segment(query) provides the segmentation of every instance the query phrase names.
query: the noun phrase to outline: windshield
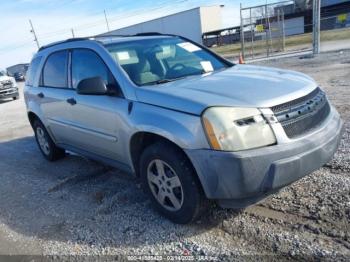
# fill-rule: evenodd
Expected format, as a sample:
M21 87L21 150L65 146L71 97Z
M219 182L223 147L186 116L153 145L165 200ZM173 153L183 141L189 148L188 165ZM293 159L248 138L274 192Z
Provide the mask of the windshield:
M131 41L106 45L106 47L117 63L119 63L135 84L140 85L160 84L193 75L199 75L219 70L228 66L221 61L209 52L194 44L185 41L178 37L170 37L168 38L156 38Z

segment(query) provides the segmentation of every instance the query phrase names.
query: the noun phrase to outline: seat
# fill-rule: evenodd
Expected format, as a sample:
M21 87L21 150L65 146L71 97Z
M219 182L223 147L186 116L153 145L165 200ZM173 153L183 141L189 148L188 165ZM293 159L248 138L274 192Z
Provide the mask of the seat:
M149 61L145 59L139 59L139 63L132 64L126 65L122 65L123 69L127 72L129 76L135 83L140 85L145 83L154 82L160 79L160 77L156 74L155 74L151 71L151 67Z

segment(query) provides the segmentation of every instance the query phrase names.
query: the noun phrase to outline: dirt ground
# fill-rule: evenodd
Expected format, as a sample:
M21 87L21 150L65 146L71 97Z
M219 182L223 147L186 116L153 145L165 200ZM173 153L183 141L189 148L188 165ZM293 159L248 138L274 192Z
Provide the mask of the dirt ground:
M221 260L241 259L252 260L283 260L294 259L313 260L326 259L349 260L350 254L350 51L339 52L323 54L315 58L289 58L258 63L264 65L296 70L310 75L316 79L340 113L345 123L346 130L339 149L332 161L317 171L260 203L242 211L225 210L215 207L208 216L194 224L185 226L175 225L159 216L152 208L149 201L142 192L138 181L114 169L76 155L70 155L57 162L49 163L41 156L33 137L33 133L27 121L23 97L17 101L0 102L0 260L6 260L6 255L31 255L20 259L38 259L37 255L49 255L59 259L70 254L75 260L102 257L116 260L118 255L178 255L187 254Z

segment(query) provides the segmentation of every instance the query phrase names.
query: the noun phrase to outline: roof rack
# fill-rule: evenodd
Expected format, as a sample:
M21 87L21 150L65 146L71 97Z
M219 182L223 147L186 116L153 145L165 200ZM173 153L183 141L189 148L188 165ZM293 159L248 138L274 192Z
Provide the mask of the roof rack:
M46 45L43 46L39 48L39 51L41 51L47 48L52 47L56 45L66 43L78 41L89 40L94 40L99 38L110 37L126 37L145 36L158 36L162 35L167 36L175 36L177 35L158 33L160 32L145 32L143 33L139 33L132 35L99 35L88 37L71 38L61 41L56 42Z
M96 35L89 38L102 38L107 37L105 38L110 37L129 37L132 35L126 35L112 34L108 35L104 34L106 35Z
M144 36L151 36L164 35L168 35L170 34L165 34L157 32L143 32L145 33L140 33L128 35L111 34L97 35L92 37L95 38L112 37L127 37Z
M47 48L60 44L72 42L78 41L87 40L91 39L91 37L81 37L77 38L71 38L61 41L56 42L46 45L43 46L39 48L39 51L41 51Z
M133 36L149 36L164 35L168 35L166 34L165 34L157 32L146 32L142 33L138 33Z

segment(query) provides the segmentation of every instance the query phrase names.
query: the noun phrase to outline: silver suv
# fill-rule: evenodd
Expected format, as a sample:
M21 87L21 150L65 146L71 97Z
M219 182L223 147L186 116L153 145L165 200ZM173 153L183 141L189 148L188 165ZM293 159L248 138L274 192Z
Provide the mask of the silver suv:
M197 219L214 199L223 208L244 208L319 168L331 159L340 141L343 124L336 110L330 104L325 94L311 78L303 74L285 70L246 65L235 65L202 46L180 36L153 34L141 34L133 36L114 36L95 38L73 39L43 47L34 57L29 68L25 90L25 97L29 120L34 130L39 147L45 158L51 161L64 157L66 149L119 168L140 178L156 209L166 217L177 223L187 223Z

